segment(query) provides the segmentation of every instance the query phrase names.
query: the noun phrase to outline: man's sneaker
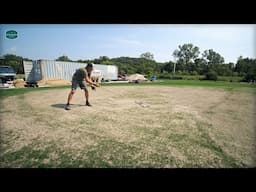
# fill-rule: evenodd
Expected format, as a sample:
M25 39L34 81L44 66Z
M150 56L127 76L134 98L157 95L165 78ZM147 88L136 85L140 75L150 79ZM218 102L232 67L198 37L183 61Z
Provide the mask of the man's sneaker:
M87 106L91 106L89 107L93 106L87 101L85 105Z
M65 107L66 110L71 110L70 105L67 104Z

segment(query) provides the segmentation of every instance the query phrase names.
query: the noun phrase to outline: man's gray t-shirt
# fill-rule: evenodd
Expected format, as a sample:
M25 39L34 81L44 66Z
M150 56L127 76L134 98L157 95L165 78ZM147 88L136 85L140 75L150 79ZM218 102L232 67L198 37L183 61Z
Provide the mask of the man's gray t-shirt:
M88 74L85 68L79 68L81 69L77 69L73 76L72 80L81 81L83 81L87 76L88 78Z

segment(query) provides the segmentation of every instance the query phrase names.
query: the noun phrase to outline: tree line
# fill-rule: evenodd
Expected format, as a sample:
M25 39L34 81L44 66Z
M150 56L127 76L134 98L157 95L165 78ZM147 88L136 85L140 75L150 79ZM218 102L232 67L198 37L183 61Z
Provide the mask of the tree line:
M177 49L173 51L172 56L174 57L174 61L163 62L159 62L155 61L153 53L148 52L141 54L138 58L126 57L109 58L108 56L101 56L97 58L90 60L79 60L75 61L64 55L55 59L58 61L68 61L88 63L89 62L99 64L114 65L118 66L119 73L128 74L138 73L150 76L155 75L161 77L174 77L174 67L175 69L175 75L193 75L218 76L238 76L243 77L244 81L256 80L256 58L244 58L241 56L238 58L236 63L225 63L224 57L212 49L204 50L201 54L199 47L195 46L189 43L187 44L179 45ZM22 64L22 60L32 60L27 58L10 54L5 54L0 64L8 63L9 65L13 66L17 73L24 73L23 65Z

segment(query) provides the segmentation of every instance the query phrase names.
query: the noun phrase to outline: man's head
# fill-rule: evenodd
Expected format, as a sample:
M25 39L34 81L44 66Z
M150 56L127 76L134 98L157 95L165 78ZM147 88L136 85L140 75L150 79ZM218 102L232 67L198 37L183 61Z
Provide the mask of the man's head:
M88 63L86 67L85 68L89 74L90 74L93 69L93 64L92 63Z

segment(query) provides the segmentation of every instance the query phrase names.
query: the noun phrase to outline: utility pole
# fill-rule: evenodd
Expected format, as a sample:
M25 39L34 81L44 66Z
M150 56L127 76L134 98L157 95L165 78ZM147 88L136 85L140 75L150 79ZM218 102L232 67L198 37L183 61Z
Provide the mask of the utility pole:
M176 60L174 63L173 74L174 78L175 76L175 72L176 64Z
M173 80L175 78L175 74L176 62L176 57L174 57L174 61L173 72Z

